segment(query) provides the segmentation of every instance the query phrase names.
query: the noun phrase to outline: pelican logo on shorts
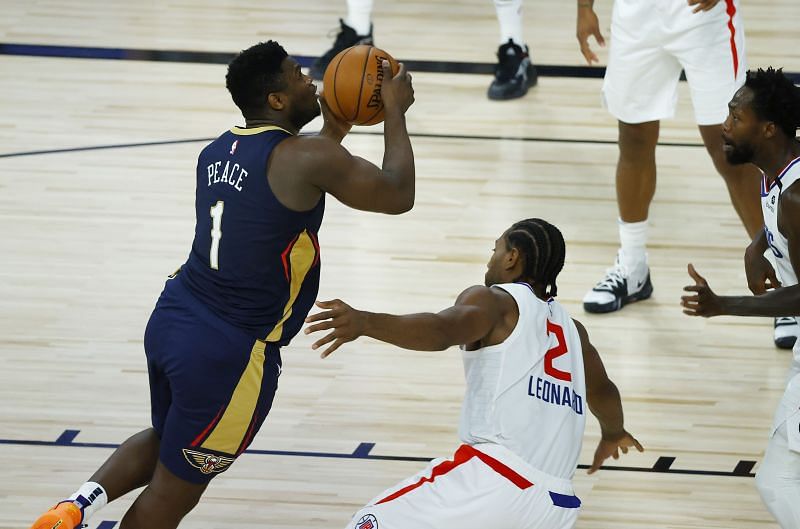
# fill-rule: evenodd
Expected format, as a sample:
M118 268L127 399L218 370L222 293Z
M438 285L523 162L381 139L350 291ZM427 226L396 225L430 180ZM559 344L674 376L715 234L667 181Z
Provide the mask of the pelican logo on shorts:
M356 524L354 529L378 529L378 522L376 518L373 514L367 514L360 519Z
M194 467L199 469L203 474L218 473L222 472L228 468L233 462L235 458L226 457L185 449L183 449L183 454L186 460Z

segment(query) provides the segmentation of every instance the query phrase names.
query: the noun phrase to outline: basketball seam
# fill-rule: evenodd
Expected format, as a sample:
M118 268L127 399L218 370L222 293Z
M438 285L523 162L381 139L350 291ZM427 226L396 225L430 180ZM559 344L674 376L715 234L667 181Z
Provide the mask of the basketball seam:
M359 93L355 110L355 114L351 120L356 121L361 108L361 99L363 92L364 80L364 76L371 57L375 48L371 46L368 54L367 55L363 66L361 80L359 88Z
M336 82L339 68L343 61L346 55L350 53L355 48L350 48L340 57L338 62L337 62L333 77L333 87L332 85L334 99L339 110L338 115L346 120L348 119L344 115L343 108L341 104L338 99L338 96L336 88Z

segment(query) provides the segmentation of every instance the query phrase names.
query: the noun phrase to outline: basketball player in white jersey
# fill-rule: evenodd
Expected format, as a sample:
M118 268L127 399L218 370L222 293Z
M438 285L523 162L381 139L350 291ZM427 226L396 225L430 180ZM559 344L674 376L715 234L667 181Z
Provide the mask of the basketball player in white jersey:
M686 76L700 135L717 171L725 180L732 203L751 239L762 227L757 193L759 174L752 166L733 166L726 160L721 139L721 125L727 114L726 104L742 84L746 70L743 27L738 0L614 0L608 61L602 89L602 98L607 109L618 121L619 158L616 170L616 184L620 246L615 264L584 298L584 310L593 313L604 313L619 310L629 303L649 298L653 290L647 257L648 223L649 208L656 190L656 150L661 120L674 117L678 99L678 83L682 69ZM599 61L588 41L591 35L601 44L605 44L598 19L593 9L594 0L577 0L577 35L581 51L589 64ZM791 348L798 329L796 324L776 320L775 345Z
M730 112L723 128L726 156L734 164L752 163L761 169L763 176L761 194L764 228L748 247L744 257L749 287L758 295L751 297L716 296L703 278L689 264L689 272L696 284L684 289L695 294L682 296L683 311L689 315L709 317L723 314L745 316L800 316L800 286L797 281L800 268L800 184L800 143L795 135L800 125L800 90L779 70L769 69L747 72L745 85L738 91L729 104ZM766 506L784 529L797 529L800 525L800 406L800 343L796 343L793 350L793 360L787 376L786 389L776 412L766 453L756 478L756 485ZM776 271L763 255L769 249L775 257Z
M483 286L472 286L461 293L453 306L440 312L399 316L358 311L338 300L316 303L325 310L307 318L307 332L332 330L313 345L315 349L330 343L321 356L326 357L344 343L365 335L406 349L436 351L460 344L467 378L459 432L462 443L450 460L436 459L423 471L379 495L353 517L349 529L484 529L497 526L506 529L569 529L575 524L581 502L574 493L571 481L577 465L588 410L600 421L602 436L589 472L595 472L606 458L624 453L632 446L642 452L642 446L624 429L621 400L583 326L569 316L564 308L553 299L557 292L556 278L564 264L565 246L559 229L541 219L529 219L515 223L496 241Z

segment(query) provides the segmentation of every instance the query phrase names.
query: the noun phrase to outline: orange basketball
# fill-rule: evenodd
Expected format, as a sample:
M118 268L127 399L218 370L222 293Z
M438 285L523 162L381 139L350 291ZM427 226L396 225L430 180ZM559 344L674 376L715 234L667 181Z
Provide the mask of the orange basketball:
M332 59L325 71L323 81L323 95L331 111L341 119L355 125L372 125L382 122L384 118L384 109L381 96L381 88L383 80L382 60L389 60L393 76L399 69L397 61L383 50L369 45L358 45L343 50Z

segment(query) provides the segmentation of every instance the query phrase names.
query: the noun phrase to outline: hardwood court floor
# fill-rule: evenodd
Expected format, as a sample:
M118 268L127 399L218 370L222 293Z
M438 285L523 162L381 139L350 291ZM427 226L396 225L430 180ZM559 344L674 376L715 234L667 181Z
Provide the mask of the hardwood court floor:
M340 297L360 308L392 312L437 310L450 304L464 287L481 282L493 240L512 222L531 215L546 218L561 228L567 241L567 264L559 279L559 299L587 326L624 398L627 426L648 448L614 463L622 467L647 469L656 466L700 474L606 470L590 478L580 469L574 481L584 504L579 529L777 528L761 504L751 478L730 475L741 461L760 461L790 355L772 348L771 321L752 319L695 320L683 316L677 304L689 261L722 293L746 292L741 257L747 238L698 139L685 85L677 118L663 124L658 156L659 185L651 211L651 258L654 298L606 317L583 314L579 301L612 262L617 242L614 184L616 124L599 105L600 79L546 77L522 100L500 103L486 101L487 75L414 73L417 101L407 116L417 160L417 200L414 210L397 218L351 211L330 200L321 238L324 265L320 298ZM194 164L204 142L241 120L223 87L224 65L0 56L0 215L3 255L0 266L0 437L4 455L0 470L0 529L24 528L43 508L77 488L110 453L110 447L149 424L147 377L141 342L145 322L166 276L185 260L193 232ZM463 382L458 351L415 354L365 339L348 345L323 362L301 335L283 352L284 370L273 412L247 455L215 483L182 528L343 527L356 507L425 464L402 459L448 456L454 449ZM273 36L298 55L318 55L330 44L325 34L345 8L334 2L195 1L142 4L89 0L3 2L0 42L232 52ZM497 28L491 2L461 2L376 2L375 17L377 42L402 59L492 62ZM764 0L743 5L750 65L775 64L800 72L800 53L792 21L800 20L797 2ZM574 5L553 0L526 3L526 28L537 63L581 65L574 37ZM356 129L344 142L351 151L379 164L384 143L377 128ZM133 496L108 506L91 522L93 528L121 517ZM580 463L589 463L599 432L590 418ZM357 452L387 459L320 457ZM607 29L610 4L597 7ZM93 148L24 155L20 152Z

